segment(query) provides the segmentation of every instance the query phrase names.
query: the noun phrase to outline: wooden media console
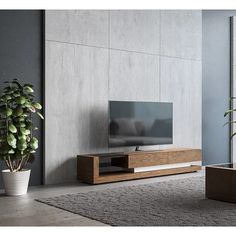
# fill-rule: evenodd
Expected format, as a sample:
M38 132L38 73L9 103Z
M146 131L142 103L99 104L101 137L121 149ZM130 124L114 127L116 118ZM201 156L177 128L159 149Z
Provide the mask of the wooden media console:
M77 169L78 179L91 184L97 184L120 181L136 179L183 173L194 172L201 169L201 149L178 148L180 149L174 149L151 151L142 151L123 153L107 153L79 155L77 157Z

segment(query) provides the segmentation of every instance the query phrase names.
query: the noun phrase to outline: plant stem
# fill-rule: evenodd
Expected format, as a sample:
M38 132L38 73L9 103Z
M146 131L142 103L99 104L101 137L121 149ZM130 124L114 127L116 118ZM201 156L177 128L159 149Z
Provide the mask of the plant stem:
M14 170L14 168L13 168L11 160L9 156L8 155L8 159L10 170L12 173Z
M23 157L19 165L18 170L19 171L23 168L24 164L23 166L24 160L24 159Z
M10 170L10 166L7 160L4 158L4 160L6 165Z
M15 168L18 169L20 164L20 160L16 160L16 164Z
M27 163L29 158L29 154L25 159L26 160L23 159L21 159L25 161L23 162L25 163L21 164L21 168L18 170L22 170Z

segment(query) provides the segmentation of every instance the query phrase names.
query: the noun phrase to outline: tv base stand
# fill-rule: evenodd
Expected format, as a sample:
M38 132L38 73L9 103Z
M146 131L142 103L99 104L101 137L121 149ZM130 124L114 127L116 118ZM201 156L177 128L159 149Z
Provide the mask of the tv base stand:
M136 146L135 151L141 151L139 146Z
M78 179L91 184L97 184L144 178L176 174L194 172L201 169L201 149L196 149L183 148L179 149L174 149L151 151L143 151L124 153L114 153L78 155L77 158L77 169Z

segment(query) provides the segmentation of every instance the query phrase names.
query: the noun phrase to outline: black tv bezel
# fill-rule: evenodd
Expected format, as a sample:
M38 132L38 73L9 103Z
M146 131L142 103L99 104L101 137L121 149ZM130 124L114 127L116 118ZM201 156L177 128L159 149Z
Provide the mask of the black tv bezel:
M174 116L173 109L173 102L161 102L145 101L130 101L114 100L108 100L108 148L114 148L131 147L136 147L137 150L139 146L141 147L144 146L150 146L165 145L169 145L173 144L173 121L174 119L173 114ZM146 144L140 145L134 146L128 145L124 145L113 147L115 146L110 146L109 137L110 139L110 103L113 102L124 102L141 103L161 103L170 104L171 106L172 125L172 134L171 143L161 144Z

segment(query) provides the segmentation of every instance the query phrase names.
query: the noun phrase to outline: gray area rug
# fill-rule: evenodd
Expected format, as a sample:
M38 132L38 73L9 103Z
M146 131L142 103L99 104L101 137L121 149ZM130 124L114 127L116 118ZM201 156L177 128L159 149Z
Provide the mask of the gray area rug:
M39 199L37 201L53 206L114 226L236 226L236 204L229 203L206 199L204 189L204 177L194 177L175 180L171 180L163 182L126 187L123 187L100 191L93 191L86 193L82 193L67 195L63 195L51 198Z

